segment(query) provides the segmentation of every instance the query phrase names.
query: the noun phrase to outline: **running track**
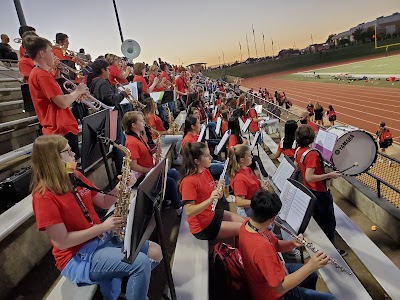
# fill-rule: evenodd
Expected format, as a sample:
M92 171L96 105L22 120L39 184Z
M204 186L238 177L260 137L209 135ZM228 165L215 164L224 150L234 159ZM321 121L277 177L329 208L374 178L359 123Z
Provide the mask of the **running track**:
M338 121L375 133L379 127L380 121L385 121L387 126L390 130L396 142L400 142L400 89L381 88L377 87L348 85L341 84L310 82L277 79L277 74L273 75L269 75L242 80L242 85L249 88L253 88L256 92L261 87L267 89L271 94L276 90L280 92L284 91L287 97L296 105L305 108L309 100L313 102L319 101L322 106L326 109L332 104L337 114Z

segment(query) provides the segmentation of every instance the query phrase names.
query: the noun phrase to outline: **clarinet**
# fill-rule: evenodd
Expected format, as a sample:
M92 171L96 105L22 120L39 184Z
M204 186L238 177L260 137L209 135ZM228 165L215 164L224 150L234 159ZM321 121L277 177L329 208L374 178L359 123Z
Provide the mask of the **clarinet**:
M309 249L314 253L317 253L319 250L315 247L313 243L309 242L308 243L305 239L301 238L294 233L290 230L275 220L274 220L273 224L277 226L281 229L286 232L297 242L303 246ZM354 275L352 271L339 264L334 258L329 258L328 263L332 265L337 269L338 269L342 272L345 272L350 275Z
M223 171L220 176L218 183L216 187L217 190L222 190L223 188L222 184L221 183L225 176L227 169L228 164L229 162L229 158L226 159ZM212 207L212 211L215 211L216 206L218 202L218 199L216 198L214 199L213 200Z

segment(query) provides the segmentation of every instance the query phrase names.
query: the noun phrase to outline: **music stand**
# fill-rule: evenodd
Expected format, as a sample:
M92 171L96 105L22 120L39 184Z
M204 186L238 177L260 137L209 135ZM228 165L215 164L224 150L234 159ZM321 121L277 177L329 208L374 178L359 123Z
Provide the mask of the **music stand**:
M110 111L107 109L94 113L82 119L82 139L81 162L83 173L87 172L90 169L102 159L104 163L109 183L110 189L112 186L112 179L110 167L107 160L107 156L110 151L106 151L106 141L102 138L110 138Z
M129 252L122 261L129 263L133 263L143 245L156 228L163 256L163 262L167 276L167 280L169 287L172 299L176 300L176 294L170 267L170 259L168 254L166 241L161 218L161 209L165 191L167 177L168 159L164 159L147 173L145 178L139 185L136 198L136 202L132 221L128 221L129 230L131 236L125 238L125 243L130 243Z

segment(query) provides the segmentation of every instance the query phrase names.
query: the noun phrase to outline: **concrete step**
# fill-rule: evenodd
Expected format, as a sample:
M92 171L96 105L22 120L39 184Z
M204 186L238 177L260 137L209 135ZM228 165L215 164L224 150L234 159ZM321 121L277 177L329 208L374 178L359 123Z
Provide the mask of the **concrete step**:
M36 122L29 124L25 123L25 126L21 128L12 128L8 130L4 131L0 133L0 155L1 155L27 145L34 142L34 141L37 136L39 128L39 126Z
M20 87L10 87L6 88L0 88L0 102L2 102L16 100L22 99L22 95Z
M7 77L0 77L0 88L1 88L20 87L22 79L20 76L18 76L10 75L17 78ZM18 78L20 79L17 79Z
M0 124L3 123L18 120L37 115L33 112L24 112L24 107L23 100L12 100L14 101L0 102Z

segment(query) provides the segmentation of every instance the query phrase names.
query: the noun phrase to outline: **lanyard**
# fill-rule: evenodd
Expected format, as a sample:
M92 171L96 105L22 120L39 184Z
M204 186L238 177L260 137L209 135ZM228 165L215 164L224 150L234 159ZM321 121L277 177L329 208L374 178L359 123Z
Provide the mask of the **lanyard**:
M152 155L153 155L151 151L151 149L148 144L144 141L142 137L137 135L135 132L132 132L132 136L133 136L144 144L146 148L152 157Z
M74 195L76 200L82 211L87 221L92 225L94 224L86 207L78 192L77 187L74 187L73 192Z

